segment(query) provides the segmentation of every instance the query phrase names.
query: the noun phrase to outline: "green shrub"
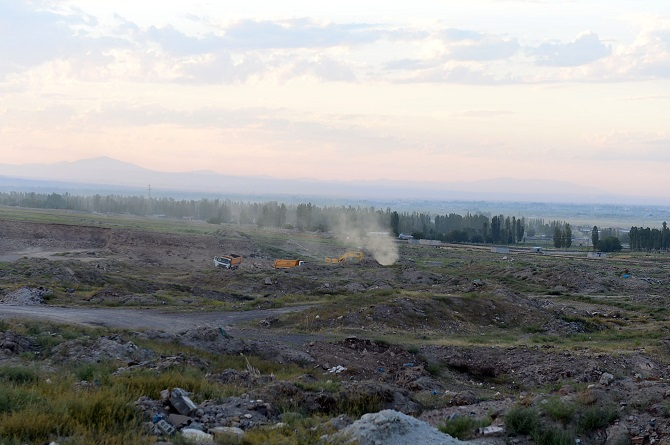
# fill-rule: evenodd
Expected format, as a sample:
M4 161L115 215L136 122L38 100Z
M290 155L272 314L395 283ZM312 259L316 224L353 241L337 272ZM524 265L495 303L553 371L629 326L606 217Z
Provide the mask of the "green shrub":
M78 366L73 370L74 374L78 380L101 383L107 383L111 380L112 373L118 369L118 364L111 361L104 361L100 363L85 363Z
M432 376L439 376L441 373L441 366L437 363L428 363L426 367L426 371Z
M563 424L564 428L570 420L572 416L575 411L575 405L572 403L567 403L559 397L552 397L548 399L544 408L546 412L553 420L559 421Z
M418 354L420 352L420 348L416 345L409 345L406 349L408 353L414 354Z
M579 413L579 418L577 424L580 431L587 432L597 429L606 427L619 417L617 411L613 406L591 406Z
M30 405L38 405L44 403L44 398L35 391L31 389L18 386L3 385L3 389L0 393L0 416L4 413L9 413L21 410Z
M531 437L536 445L574 445L574 436L569 432L561 428L555 427L551 427L546 429L536 428L531 433Z
M22 367L0 367L0 380L2 380L18 384L22 384L31 383L37 381L38 377L37 373L33 370L28 368Z
M478 428L487 426L491 424L491 418L477 419L471 417L459 416L446 421L445 423L438 428L442 432L460 440L464 440L471 437L476 429Z
M236 438L234 437L226 438L224 442L218 442L228 445L261 445L270 444L293 445L310 445L323 442L322 437L327 434L332 436L330 443L343 445L349 442L344 439L335 439L332 435L335 431L332 425L327 424L328 417L312 416L307 417L294 413L287 413L282 416L281 420L285 425L281 427L263 427L247 430L242 438Z
M512 435L525 434L530 434L535 429L536 429L539 423L539 416L537 411L535 408L518 406L511 409L505 416L505 424L507 429Z

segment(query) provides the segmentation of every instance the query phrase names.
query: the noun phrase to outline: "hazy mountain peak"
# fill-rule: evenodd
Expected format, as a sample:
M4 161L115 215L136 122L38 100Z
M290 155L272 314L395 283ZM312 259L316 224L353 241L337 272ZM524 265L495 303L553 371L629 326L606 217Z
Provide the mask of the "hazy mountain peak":
M255 195L318 196L336 198L403 200L434 200L544 202L600 203L609 202L639 202L651 200L629 196L625 197L614 196L596 188L583 186L562 181L538 179L520 179L507 177L464 182L439 183L435 182L367 180L347 181L328 181L312 179L284 179L254 176L232 176L209 171L198 171L171 173L147 169L131 163L104 156L51 164L30 164L16 165L0 164L0 174L12 178L35 180L58 181L81 185L112 186L130 187L143 193L147 186L154 190L211 194L229 195Z

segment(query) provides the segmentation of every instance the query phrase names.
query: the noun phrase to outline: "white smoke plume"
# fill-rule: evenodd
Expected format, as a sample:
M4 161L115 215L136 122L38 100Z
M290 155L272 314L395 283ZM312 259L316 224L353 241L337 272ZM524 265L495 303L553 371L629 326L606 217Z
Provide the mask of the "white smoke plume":
M350 215L341 215L338 222L333 224L333 230L340 239L355 248L364 250L366 254L372 255L374 259L382 265L386 266L394 264L399 258L398 248L394 238L378 221L378 215L373 213L369 214L359 214L351 218Z

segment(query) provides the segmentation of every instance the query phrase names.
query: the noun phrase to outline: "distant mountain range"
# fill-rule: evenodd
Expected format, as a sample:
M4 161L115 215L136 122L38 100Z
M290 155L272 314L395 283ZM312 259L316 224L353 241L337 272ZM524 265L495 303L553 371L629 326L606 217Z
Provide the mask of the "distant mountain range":
M585 187L565 182L545 180L525 180L506 178L467 182L453 182L447 183L399 181L321 181L313 179L283 179L261 176L235 176L220 174L210 171L197 171L173 173L146 169L133 164L106 157L98 157L71 162L62 162L51 164L26 164L18 165L0 164L0 190L67 191L71 193L115 193L129 195L182 196L186 194L208 196L291 196L307 198L317 196L333 199L360 200L433 200L594 203L617 203L628 202L641 203L640 198L616 196L595 188ZM665 204L649 200L653 204Z

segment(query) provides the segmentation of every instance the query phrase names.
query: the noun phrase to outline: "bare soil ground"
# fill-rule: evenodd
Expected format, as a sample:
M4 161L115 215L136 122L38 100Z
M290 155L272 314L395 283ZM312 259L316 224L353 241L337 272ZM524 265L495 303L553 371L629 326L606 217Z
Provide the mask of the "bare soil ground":
M205 225L194 221L192 233L169 233L141 228L65 225L0 220L0 319L32 318L133 330L155 338L170 338L192 347L229 353L250 352L275 361L301 363L309 375L329 375L345 384L387 395L385 407L397 409L437 425L456 415L492 418L501 425L506 412L518 402L529 405L554 396L567 401L590 400L589 404L613 404L619 413L617 424L586 434L585 441L598 444L622 435L653 443L670 443L670 341L667 303L670 296L669 260L667 255L619 255L603 260L586 260L584 251L566 255L538 255L522 249L502 256L480 248L457 246L437 248L399 244L400 260L388 268L369 258L337 265L324 264L323 256L336 256L351 247L331 235ZM337 401L315 397L301 381L257 387L257 397L278 403L283 393L298 394L311 411L332 413ZM3 332L0 363L36 346L27 339ZM238 270L216 269L212 257L231 252L245 256ZM305 259L306 264L298 269L274 270L271 263L277 258ZM230 337L217 336L220 328Z

